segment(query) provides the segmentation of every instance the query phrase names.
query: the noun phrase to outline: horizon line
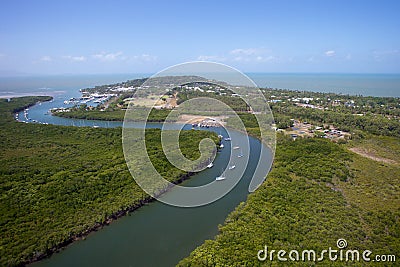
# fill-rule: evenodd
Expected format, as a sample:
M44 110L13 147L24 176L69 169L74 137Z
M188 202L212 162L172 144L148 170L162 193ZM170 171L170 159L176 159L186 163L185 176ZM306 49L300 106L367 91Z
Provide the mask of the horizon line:
M151 76L157 73L157 72L112 72L108 73L54 73L50 74L42 73L26 73L6 74L4 75L0 73L0 78L28 77L59 76L76 76L91 75L95 76L108 75L146 75L145 79L146 78ZM243 73L248 74L304 74L309 75L324 74L328 75L329 74L352 75L400 75L400 72L303 72L273 72L251 71L243 71Z

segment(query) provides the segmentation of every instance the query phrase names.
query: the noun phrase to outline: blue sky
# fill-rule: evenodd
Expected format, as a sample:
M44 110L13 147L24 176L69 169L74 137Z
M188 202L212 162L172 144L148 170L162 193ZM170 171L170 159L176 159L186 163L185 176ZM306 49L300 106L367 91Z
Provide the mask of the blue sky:
M171 65L194 60L207 60L225 63L245 72L327 72L350 73L400 73L400 1L244 1L237 3L233 1L47 1L37 0L33 1L8 0L0 2L0 75L27 74L143 73L156 72Z

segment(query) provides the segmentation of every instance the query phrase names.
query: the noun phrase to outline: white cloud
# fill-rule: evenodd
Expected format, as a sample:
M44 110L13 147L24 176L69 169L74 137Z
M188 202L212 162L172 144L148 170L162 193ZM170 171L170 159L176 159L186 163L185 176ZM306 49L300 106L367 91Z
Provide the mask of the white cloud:
M335 56L336 52L333 50L329 50L325 52L325 55L329 57L331 57Z
M141 54L143 55L133 56L134 61L135 60L136 60L148 62L156 61L158 57L147 54Z
M197 57L197 60L202 61L210 61L221 62L226 60L226 58L220 56L210 55L201 55Z
M238 48L230 51L229 54L234 57L232 59L233 61L252 62L268 62L277 61L280 59L279 58L273 55L271 55L271 51L267 49L263 48Z
M230 54L235 55L244 55L248 56L260 54L260 49L252 48L245 49L239 48L233 50L232 51L231 49Z
M153 62L157 60L157 57L149 54L144 54L132 56L125 56L123 52L119 51L114 53L102 52L95 54L92 55L92 58L97 60L106 62L117 61L127 61L125 62L134 61L149 62Z
M51 60L53 59L49 56L44 56L40 58L40 61L47 62L53 61Z
M234 61L251 62L268 62L275 61L277 58L273 56L255 56L251 57L247 56L238 56L233 58Z
M399 54L400 51L396 49L392 50L375 50L372 52L376 55L392 55Z
M388 58L395 58L395 57L400 55L400 51L396 49L392 50L375 50L372 52L373 54L374 59L377 61L381 61Z
M110 53L102 52L97 54L92 55L93 58L103 61L114 61L120 59L120 60L124 60L126 58L124 57L122 52Z
M237 56L233 58L233 61L250 62L271 62L276 61L279 59L276 57L271 55L269 56Z
M347 54L345 58L347 60L348 60L352 59L352 55L351 54Z
M268 56L258 56L256 57L256 61L263 62L279 61L278 60L278 58L274 56L270 55Z
M86 61L86 57L84 56L73 56L67 55L69 56L63 56L63 58L67 59L74 62L81 62Z
M263 48L237 48L227 52L226 54L221 56L211 55L201 55L197 57L197 60L205 61L228 62L242 62L251 63L274 62L282 62L282 59L272 54L270 50Z

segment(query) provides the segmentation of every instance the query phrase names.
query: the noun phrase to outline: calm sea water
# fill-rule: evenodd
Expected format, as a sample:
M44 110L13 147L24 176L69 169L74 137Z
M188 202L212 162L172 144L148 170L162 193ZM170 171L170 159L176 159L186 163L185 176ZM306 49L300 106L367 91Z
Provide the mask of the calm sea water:
M400 97L400 74L296 74L292 73L288 74L248 73L247 75L260 87L267 87L283 89L300 90L318 92L330 92L353 95L374 96L396 97Z
M96 86L97 85L110 84L138 78L148 77L150 74L109 74L105 75L68 75L46 76L30 76L8 77L0 77L0 97L2 98L15 96L34 95L50 95L52 96L65 95L72 97L80 96L79 89Z
M280 73L276 74L272 73L245 73L260 87L267 87L284 89L301 90L319 92L331 92L354 95L377 96L400 97L400 74L310 74ZM50 95L55 96L60 95L75 96L79 96L79 89L99 85L120 82L130 79L148 77L152 74L110 74L108 75L73 75L51 76L21 77L0 77L0 97L7 97L27 95Z

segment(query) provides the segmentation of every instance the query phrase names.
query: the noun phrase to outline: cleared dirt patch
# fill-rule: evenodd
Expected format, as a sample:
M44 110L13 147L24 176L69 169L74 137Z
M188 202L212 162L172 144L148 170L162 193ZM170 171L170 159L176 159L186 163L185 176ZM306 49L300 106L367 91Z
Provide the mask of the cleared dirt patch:
M376 156L374 152L364 148L358 147L352 147L354 148L349 148L349 150L362 156L373 160L375 161L387 163L392 164L397 164L397 162L391 159L389 159L381 157Z
M184 114L179 116L177 123L191 123L191 124L195 123L195 124L203 122L210 119L210 118L215 119L215 120L221 122L224 126L225 122L224 120L228 117L224 116L215 116L211 117L207 116L195 115Z

